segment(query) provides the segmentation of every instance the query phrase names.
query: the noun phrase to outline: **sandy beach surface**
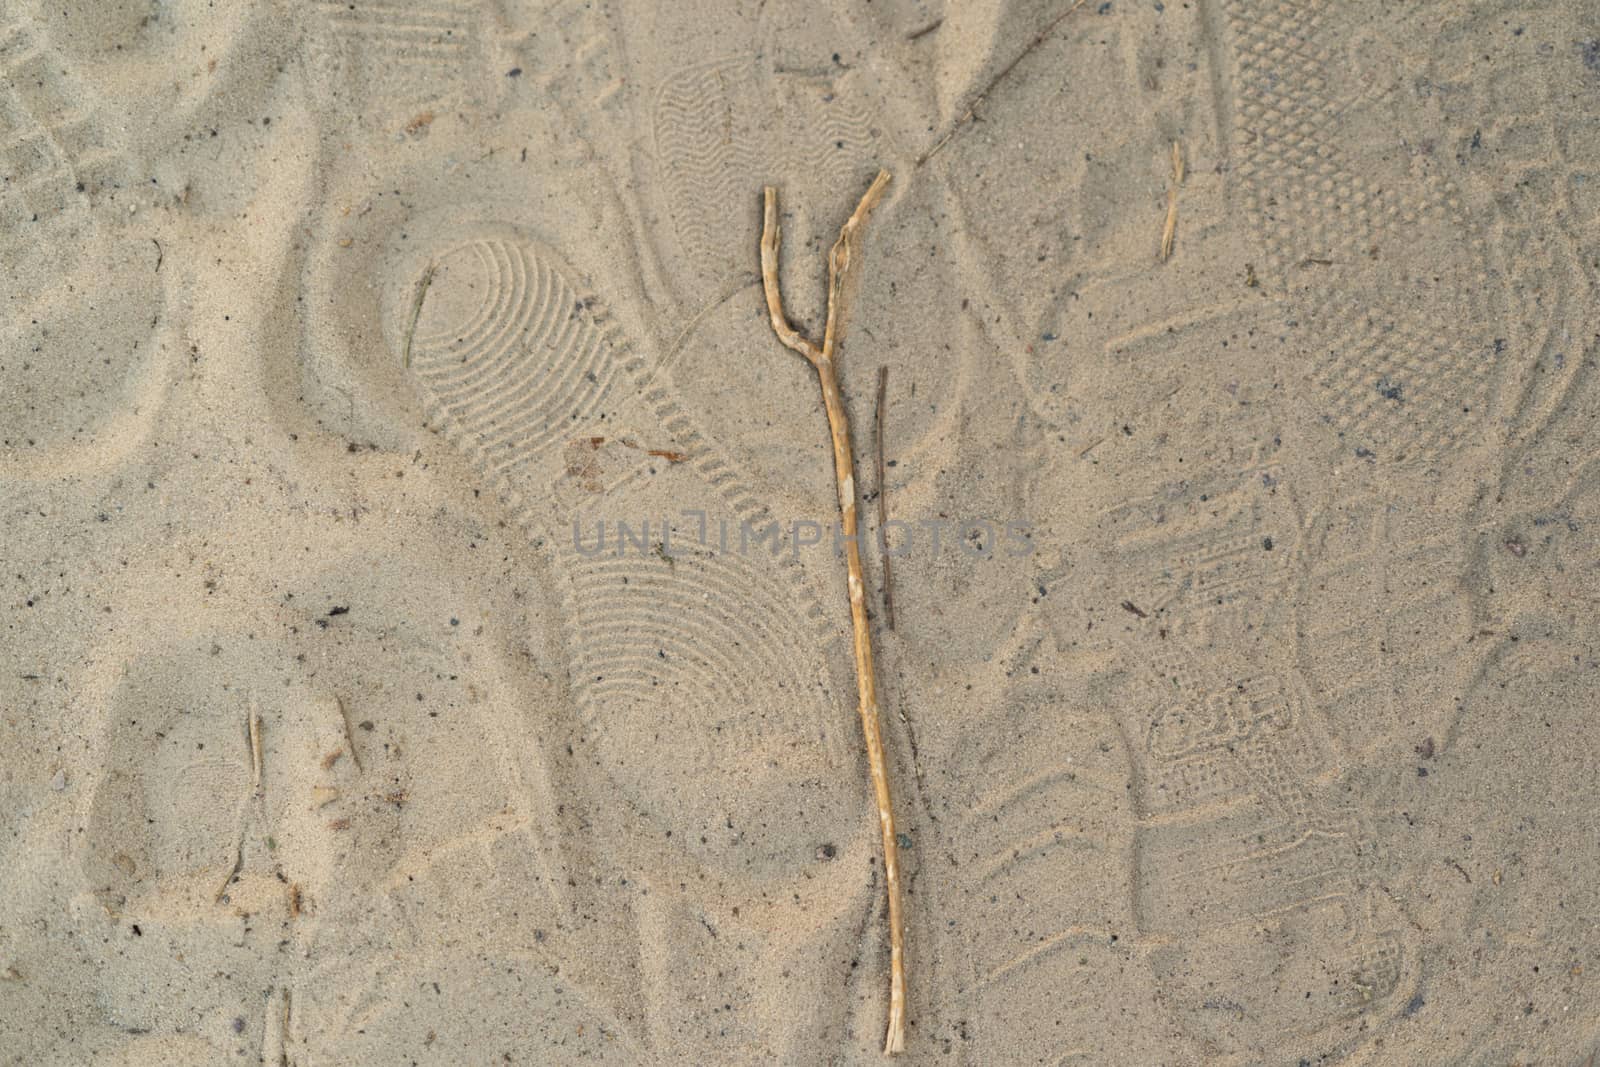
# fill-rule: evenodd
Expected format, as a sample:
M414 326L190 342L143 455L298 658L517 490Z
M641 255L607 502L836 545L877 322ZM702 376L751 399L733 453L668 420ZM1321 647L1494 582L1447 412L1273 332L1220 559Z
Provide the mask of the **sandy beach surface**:
M893 175L836 294L839 379L853 430L862 555L905 919L909 1063L1139 1067L1593 1067L1600 1055L1600 422L1600 8L1584 0L549 0L0 0L0 1063L14 1065L880 1064L890 971L884 852L862 735L833 454L817 374L773 333L759 262L763 186L778 189L783 300L797 330L820 341L829 315L828 249L879 169Z

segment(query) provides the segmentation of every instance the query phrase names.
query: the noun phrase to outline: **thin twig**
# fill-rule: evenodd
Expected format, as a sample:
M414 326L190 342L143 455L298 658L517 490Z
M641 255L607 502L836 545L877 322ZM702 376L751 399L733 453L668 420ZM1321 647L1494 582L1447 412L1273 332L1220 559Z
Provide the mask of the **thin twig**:
M287 1051L290 1040L292 1005L292 992L286 986L283 991L282 1040L280 1051L280 1060L282 1067L288 1067L289 1063L288 1051Z
M252 789L255 795L260 796L262 791L262 774L263 764L261 734L261 720L259 714L252 709L248 722L249 739L252 753Z
M979 94L963 114L934 146L917 160L916 166L920 167L927 162L944 147L965 124L972 119L977 109L1022 60L1044 42L1065 19L1081 7L1087 0L1076 0L1063 13L1047 25L1003 70L999 72Z
M843 537L846 547L847 579L858 690L858 706L881 829L890 932L891 983L885 1054L903 1052L905 1023L904 939L899 886L898 848L880 724L871 641L858 542L857 500L848 419L839 387L834 355L841 329L840 309L852 260L854 239L891 178L887 171L880 171L843 228L829 256L827 324L821 349L795 331L784 314L778 280L778 255L780 240L776 188L766 187L761 254L764 287L772 326L780 341L801 355L817 370L833 447Z
M419 284L406 334L404 343L403 366L408 370L411 364L412 345L415 331L427 292L431 284L436 265L431 262L424 272Z
M220 903L234 879L239 873L243 865L243 830L241 836L236 845L234 862L223 882L214 895L214 903Z
M247 740L251 755L251 788L253 797L258 803L262 795L262 766L261 721L253 700L247 713ZM242 869L244 858L244 844L247 833L248 815L239 827L233 864L214 897L214 903L220 903L229 888Z
M341 697L335 694L335 699L342 723L353 763L359 773L364 773L364 768L357 749L347 707Z
M887 491L884 437L884 413L889 366L885 364L880 366L875 407L875 440L879 541L883 589L882 593L886 626L891 632L896 629L892 593L892 575L890 554L887 543Z
M1172 252L1178 216L1178 202L1179 188L1183 182L1185 171L1184 159L1179 142L1174 141L1172 145L1172 181L1169 187L1167 212L1162 234L1160 250L1160 260L1165 263L1170 257Z

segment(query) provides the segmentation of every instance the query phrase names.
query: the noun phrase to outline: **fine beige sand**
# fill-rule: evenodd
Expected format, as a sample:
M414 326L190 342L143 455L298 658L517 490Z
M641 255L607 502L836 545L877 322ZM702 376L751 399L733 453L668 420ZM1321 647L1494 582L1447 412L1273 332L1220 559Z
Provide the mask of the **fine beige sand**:
M1588 0L419 0L0 0L0 1062L8 1065L879 1064L890 967L882 850L859 724L832 455L815 373L775 338L761 295L761 187L781 190L784 295L797 328L821 337L827 250L879 167L894 178L861 235L840 346L901 865L910 982L906 1064L1591 1067L1600 1055L1600 627L1600 9ZM892 529L892 629L878 544L880 497Z

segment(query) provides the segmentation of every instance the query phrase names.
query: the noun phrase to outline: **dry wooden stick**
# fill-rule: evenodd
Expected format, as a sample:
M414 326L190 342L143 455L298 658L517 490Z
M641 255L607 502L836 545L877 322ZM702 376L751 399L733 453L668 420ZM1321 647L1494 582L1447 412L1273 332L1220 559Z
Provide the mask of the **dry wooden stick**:
M885 470L884 427L884 412L889 368L886 364L879 367L878 384L875 408L875 448L878 506L878 523L885 623L890 631L895 630L895 619L892 595L892 575L890 553L887 543L887 494Z
M783 309L778 276L778 258L781 235L776 188L764 188L764 225L760 248L764 290L772 326L780 341L804 357L817 372L831 434L847 563L847 579L858 690L858 709L864 736L882 836L891 948L891 988L885 1054L903 1052L905 1023L905 968L896 833L879 717L871 641L857 535L857 502L848 419L838 384L835 352L841 327L839 310L852 258L853 241L890 180L888 172L880 171L843 227L830 255L826 327L821 348L800 334L789 324Z

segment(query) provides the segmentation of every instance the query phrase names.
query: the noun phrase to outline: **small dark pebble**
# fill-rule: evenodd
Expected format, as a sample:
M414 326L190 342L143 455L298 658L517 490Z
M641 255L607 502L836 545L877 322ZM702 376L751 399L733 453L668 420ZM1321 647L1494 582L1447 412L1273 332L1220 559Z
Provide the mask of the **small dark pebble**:
M328 616L331 617L344 615L349 613L350 609L348 606L336 606L328 611Z
M514 67L509 70L506 75L507 77L516 78L521 76L523 70L519 67Z
M241 1017L235 1017L232 1022L232 1026L233 1032L237 1034L242 1033L245 1027L245 1020Z
M830 843L826 843L817 847L816 852L816 858L820 861L826 861L834 859L837 853L836 847Z

